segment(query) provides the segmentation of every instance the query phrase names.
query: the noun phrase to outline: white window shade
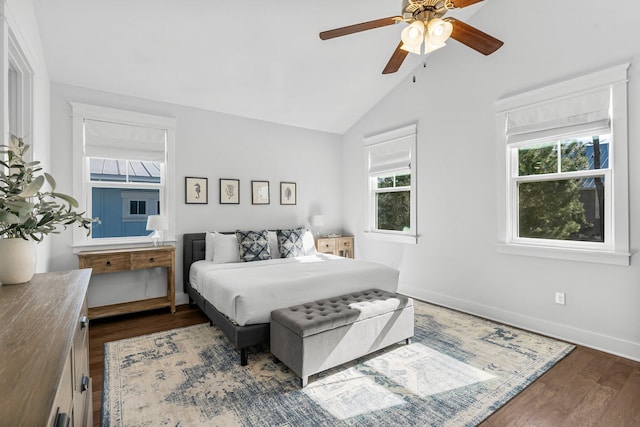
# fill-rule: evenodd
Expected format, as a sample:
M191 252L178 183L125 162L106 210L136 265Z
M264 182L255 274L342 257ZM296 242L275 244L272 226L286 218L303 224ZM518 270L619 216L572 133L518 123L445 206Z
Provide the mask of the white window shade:
M85 155L89 157L112 158L161 162L165 162L165 152L166 138L164 129L139 126L85 119L84 124L85 140Z
M412 152L414 137L406 137L401 139L385 143L381 143L369 146L369 175L380 175L385 173L389 173L410 170L411 166Z
M506 132L508 144L539 139L554 135L588 132L610 128L611 89L607 87L601 89L544 102L507 112Z

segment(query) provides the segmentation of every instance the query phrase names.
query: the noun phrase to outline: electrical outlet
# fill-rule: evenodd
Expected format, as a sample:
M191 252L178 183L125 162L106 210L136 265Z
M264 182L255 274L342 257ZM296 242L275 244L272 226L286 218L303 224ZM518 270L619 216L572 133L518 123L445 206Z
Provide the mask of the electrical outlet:
M565 299L565 293L563 292L556 292L555 297L555 303L557 304L564 305L566 304Z

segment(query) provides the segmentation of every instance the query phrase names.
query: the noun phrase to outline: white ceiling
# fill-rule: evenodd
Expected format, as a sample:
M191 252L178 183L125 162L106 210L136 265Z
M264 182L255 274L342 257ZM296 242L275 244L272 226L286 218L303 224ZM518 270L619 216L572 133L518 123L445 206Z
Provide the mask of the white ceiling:
M401 14L401 0L323 0L319 1L279 0L265 1L169 0L33 0L51 81L231 114L294 126L342 134L403 79L408 78L421 59L410 54L398 73L382 76L382 70L398 43L404 23L325 41L318 39L319 31ZM481 7L480 3L448 14L466 21Z

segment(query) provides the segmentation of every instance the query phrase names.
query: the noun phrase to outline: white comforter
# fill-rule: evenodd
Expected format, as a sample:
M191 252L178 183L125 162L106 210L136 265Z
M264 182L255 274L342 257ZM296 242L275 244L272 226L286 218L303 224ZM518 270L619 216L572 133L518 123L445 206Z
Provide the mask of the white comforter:
M211 261L198 261L192 264L190 271L190 284L219 311L241 326L269 322L271 310L363 290L375 288L393 292L397 291L399 274L398 270L380 264L322 254L309 256L240 263L215 264Z

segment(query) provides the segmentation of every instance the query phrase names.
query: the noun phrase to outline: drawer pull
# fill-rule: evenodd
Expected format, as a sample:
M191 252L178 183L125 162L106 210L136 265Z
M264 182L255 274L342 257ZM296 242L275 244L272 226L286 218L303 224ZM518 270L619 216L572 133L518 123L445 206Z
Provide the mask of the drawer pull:
M85 315L83 315L80 320L81 329L88 327L89 323L89 318Z
M149 260L149 262L153 263L154 262L155 262L154 256L153 258L152 256Z
M58 413L54 424L55 427L68 427L70 422L70 417L65 413Z
M107 261L106 261L105 265L107 266L111 266L111 261L109 260Z
M83 374L81 381L81 385L80 389L81 393L87 391L89 387L89 377Z

